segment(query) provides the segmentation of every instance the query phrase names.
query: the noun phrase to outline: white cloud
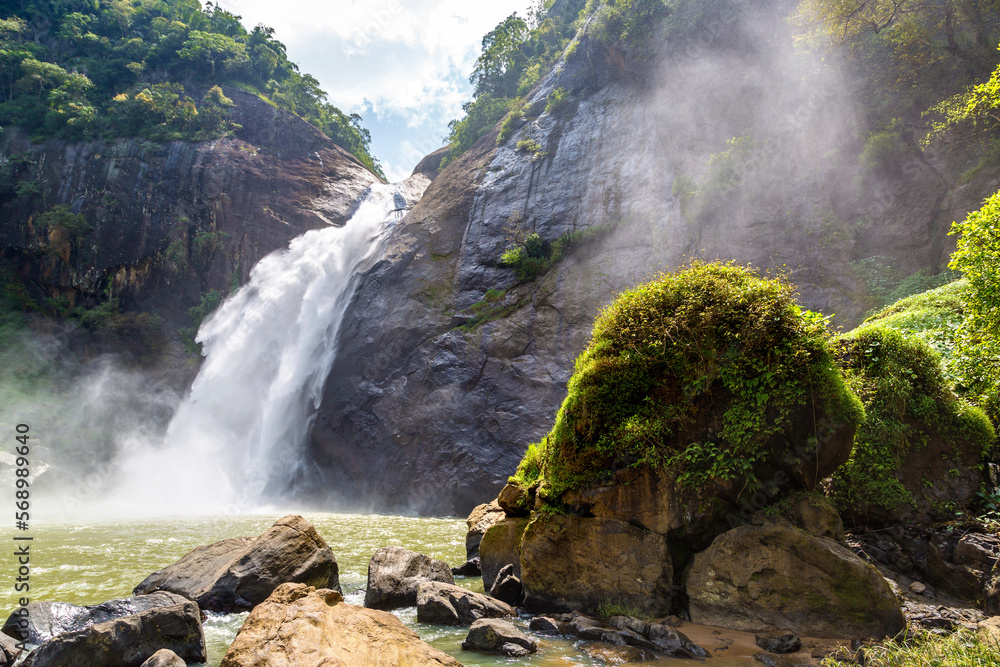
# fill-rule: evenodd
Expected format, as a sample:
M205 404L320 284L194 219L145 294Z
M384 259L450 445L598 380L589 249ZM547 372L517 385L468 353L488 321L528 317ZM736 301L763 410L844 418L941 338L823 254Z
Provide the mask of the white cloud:
M461 81L469 75L480 50L482 36L513 11L524 15L531 0L496 0L486 3L463 0L392 0L320 2L316 0L229 0L220 4L243 17L247 26L263 23L275 28L277 38L286 44L290 58L318 79L329 94L330 101L346 111L356 112L365 108L366 100L377 113L393 112L415 117L415 125L434 111L429 108L437 106L456 116L468 94L468 86Z

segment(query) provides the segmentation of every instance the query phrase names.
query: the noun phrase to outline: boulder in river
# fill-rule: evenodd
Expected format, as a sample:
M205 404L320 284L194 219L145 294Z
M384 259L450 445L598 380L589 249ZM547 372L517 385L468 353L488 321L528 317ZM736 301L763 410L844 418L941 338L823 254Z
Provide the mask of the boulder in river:
M32 652L24 663L26 667L139 667L159 650L167 648L189 663L204 663L207 658L200 610L194 602L187 601L180 604L155 608L136 614L96 624L84 629L58 635Z
M471 626L466 639L461 645L464 650L493 654L498 654L510 657L521 657L537 652L537 640L523 633L509 622L497 619L484 619L475 620Z
M4 634L0 634L0 667L12 667L20 656L23 651L17 645L19 642Z
M279 586L266 601L256 607L246 620L222 661L221 667L301 667L320 665L408 665L424 667L462 667L460 662L424 642L391 613L347 604L337 591L290 583Z
M519 606L523 604L524 596L523 588L519 578L514 575L514 565L508 564L501 570L489 592L491 596L512 606Z
M141 667L186 667L186 663L174 652L168 649L161 649L142 664Z
M515 610L503 602L458 586L437 582L426 582L420 584L417 591L417 618L419 622L447 625L470 625L480 618L496 618L517 616Z
M420 583L434 581L450 584L454 583L452 572L446 563L397 546L388 546L380 549L372 556L368 569L368 581L364 604L368 608L387 610L417 605L417 588Z
M154 608L179 604L186 601L186 597L168 592L158 592L147 595L139 595L128 598L111 600L98 605L86 606L79 606L66 603L42 601L32 602L10 614L2 629L3 633L31 644L40 645L63 633L84 629L95 624L143 612Z
M339 578L337 561L330 548L309 522L301 516L289 515L276 522L272 527L256 538L233 538L195 549L176 563L150 575L133 592L138 595L161 591L174 592L197 602L202 609L219 612L236 612L249 610L266 599L282 583L302 583L317 587L339 590Z
M771 518L758 525L740 526L717 537L709 548L695 556L687 576L687 590L691 620L696 623L752 632L783 631L818 637L845 637L878 638L894 635L907 626L899 603L881 574L846 547L829 538L808 535L782 518Z

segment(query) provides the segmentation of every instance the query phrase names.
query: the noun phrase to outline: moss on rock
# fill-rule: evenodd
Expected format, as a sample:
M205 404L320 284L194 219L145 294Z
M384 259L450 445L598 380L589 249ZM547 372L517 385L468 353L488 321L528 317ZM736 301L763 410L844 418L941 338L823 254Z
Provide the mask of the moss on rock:
M825 318L796 305L792 286L780 279L763 278L753 270L733 264L695 262L685 269L639 286L623 294L597 318L589 346L577 360L565 400L551 432L540 444L532 445L512 481L537 488L542 501L557 507L564 491L605 483L620 469L645 466L675 471L680 482L693 488L723 479L749 491L763 484L762 474L789 467L788 453L810 439L823 439L821 422L846 426L849 435L864 416L861 404L846 387L835 362Z
M857 432L852 458L836 473L833 490L838 507L858 520L894 520L910 518L923 521L943 519L951 511L972 502L981 482L980 463L990 453L995 437L993 426L982 411L954 394L943 371L940 356L923 340L881 324L885 315L838 339L848 384L864 403L867 417ZM898 318L906 309L893 314Z

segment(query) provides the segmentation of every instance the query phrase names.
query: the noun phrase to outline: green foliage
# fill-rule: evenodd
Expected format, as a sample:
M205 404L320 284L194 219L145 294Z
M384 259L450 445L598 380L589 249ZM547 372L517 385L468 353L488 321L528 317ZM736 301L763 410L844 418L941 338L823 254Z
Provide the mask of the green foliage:
M885 174L894 172L909 152L908 148L899 135L897 131L891 130L885 130L871 134L865 142L860 158L861 165L867 174Z
M542 483L549 485L554 499L568 489L600 482L622 467L646 465L674 470L691 485L714 479L744 479L747 488L755 488L755 470L771 456L766 443L793 428L793 420L811 401L832 418L857 423L864 417L860 403L846 388L834 362L826 319L796 306L791 286L781 280L762 278L750 269L731 264L695 262L684 270L627 291L598 316L588 348L578 357L567 395L551 432L536 448L535 458L541 460ZM704 441L704 410L717 410L719 427L708 441Z
M976 134L994 129L1000 125L1000 66L998 66L987 81L971 87L964 92L945 99L934 106L925 114L933 117L930 131L922 142L924 146L929 145L936 138L951 130L960 129L972 134Z
M484 298L467 309L474 316L458 328L469 333L483 323L508 317L525 305L525 301L514 301L507 299L507 290L490 289L485 293Z
M372 170L382 176L378 163L369 153L370 137L357 115L346 115L329 103L315 78L301 72L287 57L284 44L274 39L274 30L261 25L248 32L237 17L216 4L203 7L197 0L115 0L108 2L13 3L13 15L0 21L0 124L22 126L39 138L57 136L72 139L127 136L140 136L154 141L185 140L194 141L223 136L236 128L229 120L232 105L218 86L228 84L249 90L313 123Z
M536 157L543 157L546 153L541 145L535 139L522 139L517 142L516 146L517 152L530 153Z
M664 0L591 0L588 4L588 14L594 16L589 34L599 40L611 43L621 43L639 51L640 55L649 56L653 54L647 42L671 12Z
M569 99L569 95L563 88L559 87L550 92L545 109L545 113L554 114L558 114L568 106Z
M57 205L37 218L36 231L41 234L46 236L54 232L62 236L65 240L76 246L88 234L92 231L92 227L82 214L74 214L68 205Z
M449 159L455 159L473 145L502 119L505 119L497 141L502 144L524 120L527 112L524 99L562 54L575 30L574 26L583 9L583 0L570 0L569 2L553 3L532 19L532 26L515 14L509 16L484 37L481 52L470 80L474 87L474 99L463 105L465 117L451 121L449 140L451 148Z
M1000 280L996 268L1000 259L1000 191L986 200L982 208L973 212L961 223L955 223L951 233L959 236L957 248L952 256L950 267L963 273L968 284L968 290L965 294L965 317L957 335L957 344L960 354L956 366L965 384L964 389L971 400L982 406L995 421L1000 419Z
M850 459L835 475L835 501L841 507L863 512L867 506L891 510L912 502L912 497L899 480L897 472L910 449L923 446L932 438L937 438L954 447L974 445L988 455L995 437L994 429L983 412L953 394L941 366L939 355L920 339L905 336L900 331L873 322L841 337L838 342L845 365L844 370L848 385L864 402L866 417L856 435L855 446Z
M187 351L193 354L201 354L201 345L194 340L203 321L221 305L223 297L219 291L213 289L203 294L200 299L199 304L189 309L188 313L192 320L192 326L178 330Z
M522 238L515 234L508 237L513 244L501 255L500 264L514 269L518 283L529 282L546 273L568 253L578 248L595 241L612 231L613 226L597 226L585 229L563 234L550 244L535 233L528 234Z

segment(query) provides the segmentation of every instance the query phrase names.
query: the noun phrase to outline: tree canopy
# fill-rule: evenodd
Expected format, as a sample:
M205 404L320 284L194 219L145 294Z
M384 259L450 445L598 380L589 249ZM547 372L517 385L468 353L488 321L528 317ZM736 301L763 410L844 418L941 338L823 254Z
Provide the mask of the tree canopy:
M311 122L380 176L379 162L370 154L370 135L356 114L348 115L329 103L316 78L301 72L287 57L285 45L275 39L274 30L261 24L248 32L238 16L214 3L202 7L198 0L0 0L0 125L21 125L38 138L56 136L72 139L139 135L155 141L196 140L221 136L235 129L228 119L231 104L217 87L226 83L255 93Z

